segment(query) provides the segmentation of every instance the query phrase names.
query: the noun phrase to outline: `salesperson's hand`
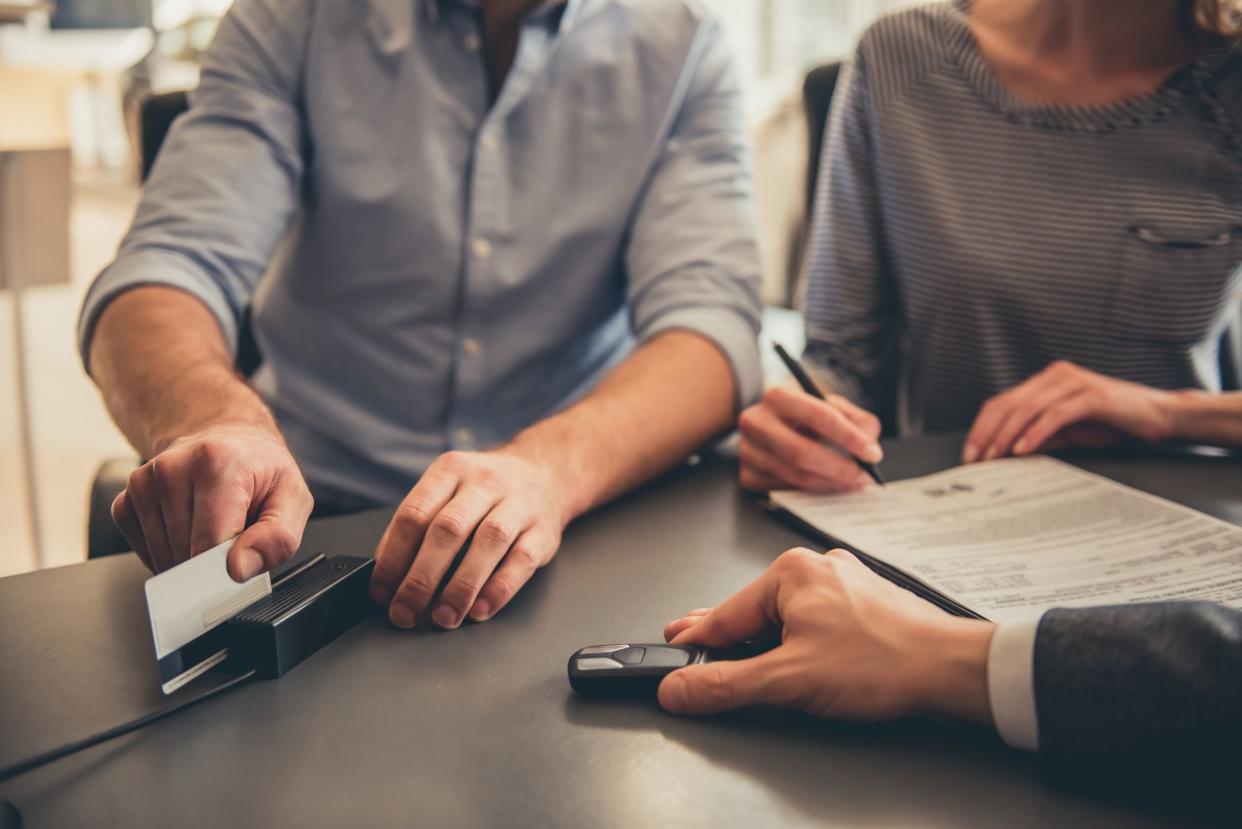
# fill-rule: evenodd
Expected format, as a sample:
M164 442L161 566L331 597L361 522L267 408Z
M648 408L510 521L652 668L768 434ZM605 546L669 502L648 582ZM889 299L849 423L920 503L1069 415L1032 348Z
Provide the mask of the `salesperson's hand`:
M851 458L850 454L870 463L878 463L884 457L878 441L881 431L880 419L839 395L829 395L826 401L821 401L795 387L778 386L767 390L761 402L744 410L739 419L740 444L739 448L740 482L743 488L754 491L768 491L776 489L797 489L819 493L831 493L861 488L871 481Z
M989 400L981 410L967 438L963 454L966 463L1012 455L1024 455L1044 449L1059 448L1066 445L1099 445L1115 442L1125 436L1153 442L1172 437L1176 394L1103 375L1068 362L1057 361L1017 386Z
M659 686L659 704L674 714L707 714L756 705L790 707L833 719L881 720L919 713L934 713L991 722L986 665L994 624L954 617L876 575L845 550L837 550L821 555L800 548L783 553L758 579L712 611L697 611L666 626L665 637L673 643L725 648L747 641L779 638L780 646L751 659L694 665L671 673Z
M135 551L153 572L162 572L240 533L227 558L228 575L241 583L288 560L297 550L314 501L297 465L277 431L250 425L215 425L178 438L131 474L126 489L112 503L112 517Z
M504 607L535 571L553 559L569 516L567 501L552 468L506 448L485 452L448 452L433 463L397 509L378 546L370 596L377 603L388 608L389 619L396 627L411 628L423 618L442 628L457 628L466 618L484 622ZM468 544L468 549L458 568L434 604L435 593L459 551Z

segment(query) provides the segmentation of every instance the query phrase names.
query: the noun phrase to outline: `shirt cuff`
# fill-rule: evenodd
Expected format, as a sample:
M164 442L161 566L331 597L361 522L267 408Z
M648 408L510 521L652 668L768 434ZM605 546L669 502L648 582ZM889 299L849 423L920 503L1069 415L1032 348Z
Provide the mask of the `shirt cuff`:
M1003 623L995 631L989 648L988 667L989 696L994 723L1004 742L1014 748L1037 752L1039 745L1038 719L1035 699L1033 667L1035 643L1040 617L1027 620Z
M702 335L713 343L725 356L733 371L737 392L737 406L739 411L757 401L763 390L763 379L758 350L757 327L736 311L720 307L689 307L670 311L661 315L637 333L641 342L649 341L659 334L672 330L685 330Z
M100 315L110 302L125 291L138 287L151 285L171 287L185 291L204 303L217 319L226 342L235 357L239 325L239 315L217 283L209 276L189 265L178 256L160 252L142 251L123 256L100 273L87 293L79 316L77 335L82 362L89 372L89 355L91 340Z

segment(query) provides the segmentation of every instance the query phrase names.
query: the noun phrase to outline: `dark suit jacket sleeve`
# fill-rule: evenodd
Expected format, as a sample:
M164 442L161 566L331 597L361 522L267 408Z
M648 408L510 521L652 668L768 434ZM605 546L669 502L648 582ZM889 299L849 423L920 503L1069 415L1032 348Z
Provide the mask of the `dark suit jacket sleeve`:
M1242 612L1203 603L1163 603L1051 611L1041 619L1035 643L1034 680L1041 753L1052 766L1071 775L1109 778L1130 788L1149 780L1166 785L1212 784L1242 778Z

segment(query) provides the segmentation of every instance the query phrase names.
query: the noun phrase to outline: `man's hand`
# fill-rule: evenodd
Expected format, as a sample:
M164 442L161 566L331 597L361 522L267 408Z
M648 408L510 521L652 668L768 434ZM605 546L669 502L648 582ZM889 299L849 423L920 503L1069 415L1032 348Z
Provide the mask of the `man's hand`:
M112 517L148 568L159 573L240 533L228 556L229 576L241 582L288 559L297 549L314 501L266 405L238 374L216 318L201 300L179 289L155 285L135 287L114 298L100 315L90 346L89 369L117 423L141 455L152 459L131 475L127 488L112 504Z
M281 440L263 430L249 427L217 427L174 440L168 447L130 475L127 487L112 504L112 517L134 549L151 570L159 573L240 533L228 556L228 572L235 581L244 581L289 559L297 550L314 502L297 465Z
M872 573L851 554L837 549L821 556L803 548L784 553L761 577L715 609L696 611L666 626L665 637L671 643L723 648L747 641L779 638L781 645L759 656L735 662L724 661L686 667L665 677L659 689L659 703L673 714L707 714L760 704L790 707L833 719L881 720L919 713L934 713L991 722L986 666L993 624L956 618Z
M769 389L761 402L743 411L739 421L740 441L739 452L741 486L749 490L797 489L819 493L832 493L861 488L871 482L869 477L848 455L876 464L884 457L878 441L882 429L879 419L839 395L829 395L826 401L821 401L796 388L780 386Z
M1025 455L1039 450L1073 444L1098 445L1116 441L1127 435L1147 441L1158 441L1172 437L1176 394L1101 375L1062 360L1052 364L1023 383L991 399L984 405L969 434L963 453L963 461L968 463L1011 455Z
M467 616L474 621L485 621L505 606L536 570L551 561L559 546L562 532L571 515L566 496L548 464L532 460L508 449L479 453L448 452L434 462L398 508L378 546L371 586L372 600L388 607L389 620L400 628L412 628L426 613L439 628L457 628ZM468 542L469 549L433 608L431 601L454 559Z

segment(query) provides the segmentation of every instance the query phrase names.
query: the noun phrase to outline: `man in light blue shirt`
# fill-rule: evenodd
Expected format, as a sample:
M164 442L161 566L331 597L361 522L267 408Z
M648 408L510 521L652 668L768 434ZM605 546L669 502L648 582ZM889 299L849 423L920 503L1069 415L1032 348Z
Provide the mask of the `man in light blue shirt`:
M246 579L293 554L314 499L333 509L402 502L378 549L372 592L398 627L429 617L442 628L491 617L558 548L561 531L572 518L666 468L724 430L761 387L756 349L758 267L744 126L737 81L719 30L695 0L368 0L237 0L204 59L201 83L168 139L116 261L99 276L84 304L79 331L82 355L119 425L146 459L112 509L115 519L145 561L159 571L241 532L228 561L233 578ZM233 356L248 308L263 363L248 383L235 374ZM467 555L435 608L430 600L455 555L473 535Z

